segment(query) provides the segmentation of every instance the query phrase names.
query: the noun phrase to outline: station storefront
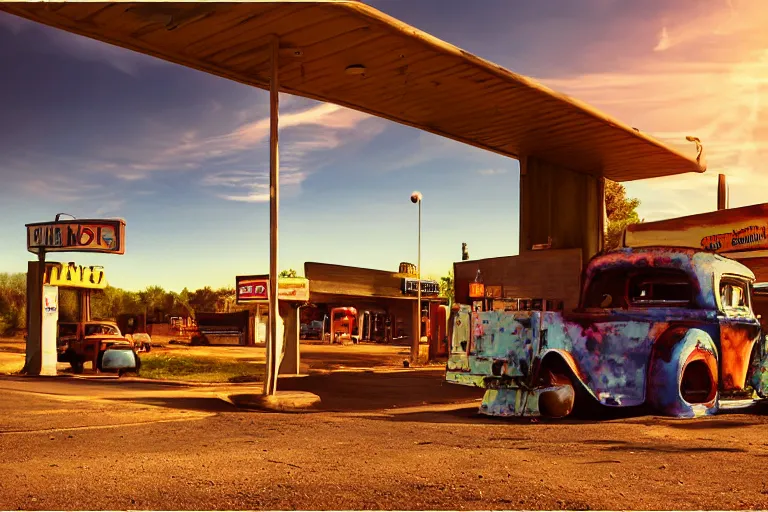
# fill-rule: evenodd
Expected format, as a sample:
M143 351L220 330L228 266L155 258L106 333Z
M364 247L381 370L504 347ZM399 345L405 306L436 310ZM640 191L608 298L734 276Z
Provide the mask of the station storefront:
M447 299L439 297L439 283L432 280L422 280L421 315L418 311L417 289L419 281L412 265L402 264L398 272L309 262L304 267L305 278L280 278L278 285L278 303L287 350L293 343L290 338L295 336L305 343L378 343L410 346L419 323L420 352L423 359L447 355ZM249 305L250 319L247 345L267 343L268 310L268 275L236 277L238 305Z
M418 312L417 289L419 281L412 265L403 263L397 272L329 264L308 262L305 266L305 274L309 281L310 299L302 318L302 323L322 322L323 328L321 335L323 341L371 342L403 345L410 346L417 331L425 351L428 344L445 336L446 308L447 300L439 296L439 282L421 279L422 296L421 313ZM342 322L337 320L342 315ZM420 324L416 332L416 324Z

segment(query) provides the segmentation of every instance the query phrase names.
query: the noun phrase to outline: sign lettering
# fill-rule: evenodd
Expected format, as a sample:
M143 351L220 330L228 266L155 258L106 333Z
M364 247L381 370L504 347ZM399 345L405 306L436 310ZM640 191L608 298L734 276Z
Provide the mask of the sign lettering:
M36 223L26 225L27 231L27 243L28 251L36 254L43 250L47 252L92 252L118 254L124 254L125 250L124 238L125 234L125 222L121 220L67 220L49 223Z
M485 291L483 283L469 283L469 294L470 298L484 298Z
M761 226L753 225L727 233L707 236L701 239L701 247L706 250L718 252L722 252L760 248L764 248L768 245L767 241L766 226Z
M53 286L68 288L93 289L105 289L107 285L103 267L94 266L81 266L74 263L65 264L54 262L46 262L45 284Z
M438 282L433 280L421 280L421 291L422 295L426 295L435 296L440 294L440 286ZM403 278L402 283L402 293L410 295L418 295L419 281L420 280L411 278Z
M660 246L685 247L726 254L758 252L768 250L768 202L749 206L715 211L694 215L658 221L634 224L627 226L624 236L624 247L639 247Z

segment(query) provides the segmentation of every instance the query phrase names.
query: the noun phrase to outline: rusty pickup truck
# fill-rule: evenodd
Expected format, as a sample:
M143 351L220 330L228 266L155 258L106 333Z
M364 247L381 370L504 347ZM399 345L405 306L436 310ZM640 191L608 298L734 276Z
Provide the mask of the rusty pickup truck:
M487 415L564 417L578 411L596 408L644 406L659 414L678 417L694 417L714 414L730 400L741 403L765 397L768 387L765 340L761 332L759 319L750 307L754 275L745 265L712 253L690 249L653 247L640 249L621 249L594 257L584 270L579 307L567 313L543 311L472 311L468 305L454 306L449 327L451 344L446 376L448 382L487 389L479 411Z

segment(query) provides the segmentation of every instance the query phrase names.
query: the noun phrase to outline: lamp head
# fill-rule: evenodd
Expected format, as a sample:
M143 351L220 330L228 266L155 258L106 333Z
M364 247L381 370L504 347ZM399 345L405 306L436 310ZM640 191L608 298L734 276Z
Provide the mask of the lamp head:
M421 201L423 196L420 192L416 191L415 191L411 194L410 198L411 202L415 204Z

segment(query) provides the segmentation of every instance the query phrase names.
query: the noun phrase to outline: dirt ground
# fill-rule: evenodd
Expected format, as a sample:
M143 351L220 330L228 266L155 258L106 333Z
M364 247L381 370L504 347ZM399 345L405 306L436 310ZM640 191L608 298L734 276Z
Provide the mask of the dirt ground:
M403 361L409 358L409 347L373 344L345 345L346 346L301 342L301 373L309 373L348 369L357 369L387 367L403 367ZM264 346L247 347L243 346L193 346L168 343L173 338L157 336L152 340L157 344L150 354L184 355L188 356L217 358L258 363L264 363L266 358ZM22 369L24 361L25 343L23 339L13 338L0 338L0 373L10 373ZM68 364L59 364L59 368L62 372L68 369Z
M480 390L443 384L440 370L382 371L333 372L280 380L280 389L312 390L322 397L321 408L309 414L285 414L241 411L226 400L227 394L257 392L257 387L193 388L115 379L41 378L1 377L0 385L0 509L495 509L737 509L768 508L768 449L766 408L697 420L673 420L644 415L604 421L539 422L488 418L476 414Z

